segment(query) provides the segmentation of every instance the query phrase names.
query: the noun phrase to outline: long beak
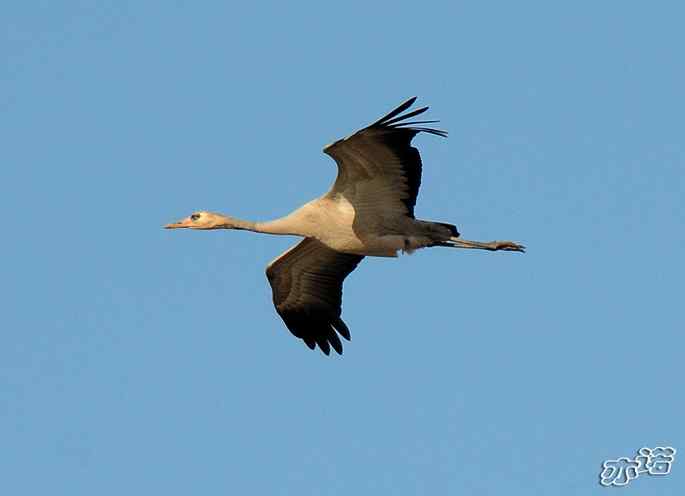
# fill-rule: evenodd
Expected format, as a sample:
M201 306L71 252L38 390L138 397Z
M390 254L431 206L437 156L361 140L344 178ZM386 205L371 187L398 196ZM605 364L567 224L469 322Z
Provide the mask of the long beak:
M191 226L191 222L190 218L185 218L176 222L165 225L163 228L168 229L189 228Z

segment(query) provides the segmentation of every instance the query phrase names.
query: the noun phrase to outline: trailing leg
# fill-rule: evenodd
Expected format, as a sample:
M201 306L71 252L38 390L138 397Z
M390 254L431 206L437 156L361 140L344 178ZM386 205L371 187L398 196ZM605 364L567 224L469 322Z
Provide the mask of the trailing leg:
M491 251L510 251L525 252L525 246L519 244L511 241L499 241L483 242L466 240L452 236L450 239L440 246L447 246L456 248L473 249L479 249Z

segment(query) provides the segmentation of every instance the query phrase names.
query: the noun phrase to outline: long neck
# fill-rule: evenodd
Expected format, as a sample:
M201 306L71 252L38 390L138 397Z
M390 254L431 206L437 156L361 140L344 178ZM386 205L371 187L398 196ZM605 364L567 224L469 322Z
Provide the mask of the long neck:
M298 231L297 227L294 223L292 217L288 216L273 220L262 222L255 222L232 218L227 218L227 223L219 228L230 229L246 230L254 232L279 235L304 235Z

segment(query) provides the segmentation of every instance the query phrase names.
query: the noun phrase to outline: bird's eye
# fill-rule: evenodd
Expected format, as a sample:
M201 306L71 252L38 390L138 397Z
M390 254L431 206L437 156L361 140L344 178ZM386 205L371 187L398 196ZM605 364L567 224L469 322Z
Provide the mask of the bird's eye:
M202 215L198 214L192 214L190 217L191 220L193 221L197 221L200 217Z

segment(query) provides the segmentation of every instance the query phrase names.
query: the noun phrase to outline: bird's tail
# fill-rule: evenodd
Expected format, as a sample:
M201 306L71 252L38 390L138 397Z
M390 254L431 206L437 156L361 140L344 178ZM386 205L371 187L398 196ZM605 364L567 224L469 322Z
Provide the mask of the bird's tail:
M441 226L449 230L450 234L450 239L454 238L458 238L460 235L455 225L447 223L441 222L430 222L433 224L437 224L435 225Z
M420 237L421 241L417 243L418 244L412 248L414 249L433 246L451 246L449 243L451 239L457 239L460 234L455 225L449 223L432 221L420 220L416 219L416 223L422 227Z

